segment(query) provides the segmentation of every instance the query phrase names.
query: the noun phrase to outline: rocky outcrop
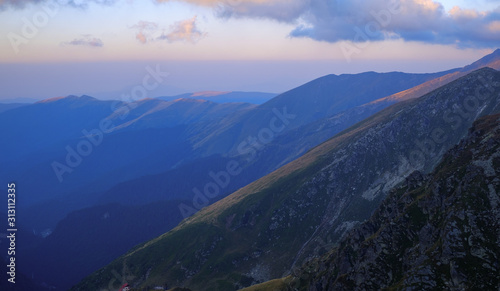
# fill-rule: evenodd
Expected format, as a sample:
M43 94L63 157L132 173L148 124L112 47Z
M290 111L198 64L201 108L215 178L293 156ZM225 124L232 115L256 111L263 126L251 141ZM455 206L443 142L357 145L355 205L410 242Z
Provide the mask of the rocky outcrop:
M466 139L446 153L442 161L430 175L423 175L417 171L407 177L404 186L393 190L370 219L349 232L335 249L319 259L311 261L292 277L287 278L288 289L319 290L379 290L387 288L393 290L500 290L500 194L500 114L479 119L471 129Z

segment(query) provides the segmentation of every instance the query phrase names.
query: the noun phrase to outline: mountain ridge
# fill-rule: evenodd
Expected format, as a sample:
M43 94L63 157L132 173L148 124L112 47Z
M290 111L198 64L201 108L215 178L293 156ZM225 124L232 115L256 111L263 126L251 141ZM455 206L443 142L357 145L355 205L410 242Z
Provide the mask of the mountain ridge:
M173 96L161 96L156 98L163 100L169 101L181 98L192 99L205 100L220 103L237 103L241 102L255 104L259 105L266 102L271 99L278 95L274 93L256 92L230 91L200 91L202 92L186 93L182 94Z
M334 243L355 224L367 218L388 192L414 170L429 171L436 165L446 150L458 142L465 134L476 117L499 111L500 73L490 69L481 69L419 98L398 103L354 126L310 151L304 156L212 205L205 208L169 232L147 243L137 247L77 285L71 290L82 290L95 287L109 279L110 271L126 264L129 274L141 279L130 282L138 286L161 283L203 289L231 290L280 277L297 262L300 266L302 261L314 253L320 239L330 238ZM484 103L452 130L452 125L442 121L444 112L454 104L462 104L465 97L476 89L485 87L480 79L488 80L487 85L494 89L493 98L485 99ZM428 140L427 134L437 127L454 134L432 151L425 154L425 159L407 159L415 146L411 140ZM359 169L373 169L373 172L363 171ZM147 270L150 275L144 278Z

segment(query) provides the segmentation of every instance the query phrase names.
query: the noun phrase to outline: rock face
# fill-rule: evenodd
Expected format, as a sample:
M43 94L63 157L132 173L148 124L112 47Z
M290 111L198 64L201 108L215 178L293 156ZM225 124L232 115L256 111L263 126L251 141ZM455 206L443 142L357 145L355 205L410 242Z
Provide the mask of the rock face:
M414 172L408 177L404 186L394 189L370 219L349 232L341 241L338 247L319 259L311 261L292 277L287 278L288 289L319 290L378 290L386 288L400 290L500 290L500 115L493 115L477 120L465 140L446 153L442 161L430 175Z
M121 269L128 272L119 275L133 278L129 283L138 288L153 285L185 286L197 290L233 290L271 279L285 276L311 258L329 251L347 232L362 221L368 219L395 186L404 183L417 188L425 179L426 174L433 170L445 153L467 135L468 130L478 117L500 112L500 72L486 68L474 72L420 98L398 103L359 123L310 151L302 157L216 203L203 209L171 231L152 241L137 247L81 282L72 290L98 290L106 286ZM382 246L377 244L372 250L376 254ZM348 268L350 261L346 260L341 266ZM394 277L398 275L381 272L381 276L388 275ZM422 172L410 176L415 171Z

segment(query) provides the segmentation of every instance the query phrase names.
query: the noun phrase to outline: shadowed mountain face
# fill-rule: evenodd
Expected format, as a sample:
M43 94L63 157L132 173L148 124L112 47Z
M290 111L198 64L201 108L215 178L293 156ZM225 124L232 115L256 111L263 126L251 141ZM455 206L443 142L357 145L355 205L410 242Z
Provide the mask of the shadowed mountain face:
M251 109L255 105L245 104L219 104L207 101L185 100L168 101L154 100L144 100L133 103L125 103L117 101L100 101L88 96L77 97L71 96L65 98L51 99L7 111L0 115L0 130L11 138L1 140L0 145L4 150L0 156L0 162L13 164L10 168L0 170L2 179L21 180L25 177L29 177L31 182L25 186L26 205L46 199L53 198L62 193L73 192L85 185L92 184L90 191L102 190L119 182L144 175L164 171L171 168L183 160L192 158L188 139L189 133L186 129L189 124L211 122L235 111Z
M325 245L335 244L349 229L368 218L394 187L403 182L408 175L416 170L425 173L430 172L442 158L445 152L467 135L468 129L478 117L500 112L500 73L491 69L482 69L459 79L422 97L396 104L352 127L310 151L302 157L195 214L171 231L147 243L136 248L80 283L73 290L98 289L111 279L113 270L126 270L123 275L135 278L129 281L138 287L154 284L165 284L191 287L195 290L232 290L285 275L294 267L325 250Z
M500 237L500 138L500 114L482 118L475 122L466 139L445 154L442 161L430 175L423 175L416 171L406 179L405 185L392 191L370 219L348 233L338 246L321 258L313 260L289 277L280 282L280 288L271 287L271 282L259 286L264 290L378 290L387 288L429 290L471 289L496 290L500 287L499 273Z
M1 161L9 161L45 150L54 150L53 147L59 143L68 142L72 139L77 139L87 135L92 135L95 129L108 129L107 133L121 131L131 131L141 129L168 128L205 121L213 121L236 111L253 108L254 105L241 103L237 104L219 104L208 101L181 99L169 102L153 99L146 99L131 103L127 103L119 101L101 101L88 96L70 96L49 99L32 104L9 110L0 115L0 126L1 132L9 135L16 142L2 140L0 146L10 152L9 156L3 153L0 157Z
M0 159L3 163L19 159L34 152L51 146L58 141L78 137L82 135L81 130L88 129L98 128L98 122L112 113L111 101L99 101L91 97L85 96L79 97L73 96L69 96L64 98L54 98L6 111L0 115L0 129L2 133L11 137L10 140L4 139L0 140L0 146L3 150Z
M19 260L19 270L24 271L28 274L36 274L35 279L39 280L43 277L43 282L50 286L56 286L64 291L83 278L87 274L92 272L109 263L114 259L136 245L153 238L175 227L182 217L177 208L179 203L184 201L174 200L168 201L158 201L146 205L136 206L125 206L117 203L97 206L76 211L70 214L58 224L54 231L35 247L23 250L26 254Z

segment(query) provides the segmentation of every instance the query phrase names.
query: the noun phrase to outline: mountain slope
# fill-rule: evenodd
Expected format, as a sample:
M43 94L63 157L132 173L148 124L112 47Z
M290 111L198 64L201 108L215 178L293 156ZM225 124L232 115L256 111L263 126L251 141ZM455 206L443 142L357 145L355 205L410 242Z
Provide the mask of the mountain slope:
M191 287L196 290L229 290L280 277L296 265L300 266L305 259L316 254L319 243L327 238L334 243L351 227L369 217L390 190L414 170L427 172L433 169L444 153L467 134L467 130L475 119L481 116L500 111L500 73L491 69L482 69L447 85L423 97L396 104L341 133L334 138L313 149L302 157L210 206L183 222L176 228L160 237L136 248L75 286L73 290L97 289L112 278L111 270L128 270L126 275L135 276L131 282L136 286L163 284ZM477 91L485 93L476 97L477 106L462 105ZM449 109L463 107L468 109L460 116Z
M262 130L270 127L270 122L276 115L277 111L286 116L295 116L288 121L286 127L278 133L281 134L324 118L410 88L448 73L444 72L429 74L410 74L397 72L385 73L366 72L352 75L328 75L314 80L303 85L281 94L276 97L252 110L235 115L230 115L209 127L194 139L194 147L203 151L205 155L220 154L238 155L237 146L250 136L255 136Z
M369 220L353 230L340 242L339 246L320 259L314 260L285 280L286 286L283 290L378 290L387 288L401 290L413 289L420 290L472 290L496 290L500 288L499 270L500 244L500 115L492 115L478 120L471 129L467 138L447 153L432 174L423 176L420 172L415 172L406 179L406 185L393 191ZM262 290L276 290L262 286Z
M473 63L458 70L451 70L445 75L403 91L362 105L354 107L299 127L277 138L276 143L279 144L279 149L271 150L270 159L280 160L276 164L282 165L296 158L314 146L324 141L352 125L365 119L395 103L419 97L424 95L461 77L477 69L488 67L500 70L500 49L492 53Z

